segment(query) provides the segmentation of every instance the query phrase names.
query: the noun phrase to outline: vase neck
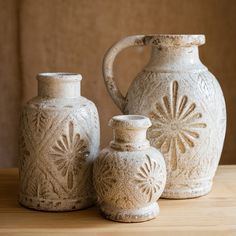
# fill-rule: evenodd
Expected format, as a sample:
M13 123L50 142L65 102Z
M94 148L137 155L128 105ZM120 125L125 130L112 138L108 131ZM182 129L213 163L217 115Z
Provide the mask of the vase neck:
M168 72L177 71L183 71L202 70L207 68L201 63L199 56L199 50L197 45L187 46L153 46L152 51L151 57L149 62L145 69L145 70L152 71Z
M82 77L78 74L68 73L41 73L37 75L38 83L38 96L48 98L76 98L80 97L80 86Z
M113 117L109 124L113 129L113 139L110 144L111 148L113 148L117 150L126 151L133 151L142 150L147 148L150 147L150 144L146 137L146 134L148 127L152 126L150 121L147 117L134 115L120 115L122 116L117 116Z

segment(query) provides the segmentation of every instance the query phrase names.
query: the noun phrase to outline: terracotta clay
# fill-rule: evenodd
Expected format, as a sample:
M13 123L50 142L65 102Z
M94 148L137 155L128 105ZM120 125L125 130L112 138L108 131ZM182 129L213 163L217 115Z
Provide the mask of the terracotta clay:
M128 222L139 222L149 220L156 217L159 213L159 207L157 201L164 189L166 178L166 169L164 160L162 154L157 150L150 146L149 142L146 138L146 134L147 128L151 126L151 121L146 117L133 115L121 116L113 116L109 124L113 129L114 137L109 146L101 151L99 156L95 162L94 167L94 184L98 197L98 202L103 215L107 218L115 221Z
M226 123L226 111L224 98L220 86L215 78L202 63L199 58L198 46L205 43L205 39L204 35L138 35L128 37L115 44L106 54L103 67L104 77L107 88L113 100L123 113L128 114L141 114L149 117L152 122L152 126L148 132L148 138L153 146L159 149L164 155L167 167L167 183L164 191L161 197L168 198L189 198L201 196L206 194L212 189L212 181L218 165L222 150L225 135ZM130 46L142 46L145 45L152 45L152 54L150 60L145 68L140 72L132 83L125 98L122 95L114 82L113 69L113 63L116 56L121 50Z
M93 204L95 200L95 194L92 184L92 167L94 159L97 157L99 148L99 120L97 110L93 103L80 95L80 85L81 77L79 74L63 73L42 73L37 76L38 82L38 96L29 101L23 110L21 120L20 153L19 169L20 183L19 202L26 207L47 211L68 211L75 210L87 207Z

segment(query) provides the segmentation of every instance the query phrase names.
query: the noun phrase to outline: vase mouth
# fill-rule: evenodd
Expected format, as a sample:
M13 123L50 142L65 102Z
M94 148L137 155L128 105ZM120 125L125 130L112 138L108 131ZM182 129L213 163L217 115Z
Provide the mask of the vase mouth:
M110 126L113 128L132 129L145 129L149 128L152 124L149 118L145 116L139 115L118 115L118 116L111 117L113 118L109 121L109 126Z
M67 72L42 72L44 73L40 73L37 75L37 79L41 81L50 82L50 81L53 82L63 81L66 82L75 82L80 81L82 80L82 76L80 74Z
M196 45L203 45L205 42L205 35L203 34L151 34L146 36L145 35L145 40L147 40L149 44L153 45L154 46L164 46L168 47L173 46L179 46L188 47Z
M56 98L60 99L65 98L79 98L80 96L80 82L82 78L80 74L64 72L46 72L44 73L40 73L37 75L38 85L38 96L46 98Z

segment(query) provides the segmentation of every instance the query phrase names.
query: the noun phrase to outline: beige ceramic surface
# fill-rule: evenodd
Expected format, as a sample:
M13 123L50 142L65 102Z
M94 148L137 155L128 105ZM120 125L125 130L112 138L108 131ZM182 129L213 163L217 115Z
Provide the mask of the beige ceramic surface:
M139 222L149 220L155 218L159 213L159 207L157 201L164 189L166 178L166 169L164 160L162 154L154 148L150 146L149 142L146 138L146 133L147 129L151 124L150 120L146 117L142 116L129 115L127 116L117 116L113 117L109 124L113 129L113 134L114 138L110 143L110 145L101 151L99 156L94 165L94 184L98 197L98 203L103 214L106 218L117 221L126 222Z
M116 104L122 112L129 114L141 114L149 117L152 122L152 126L148 131L148 138L153 146L159 149L164 155L167 167L167 183L164 191L161 197L170 198L189 198L201 196L206 194L211 190L212 182L221 154L225 135L226 123L226 114L224 98L220 86L215 78L202 63L199 58L198 47L206 41L204 35L152 35L148 36L140 35L125 38L114 45L107 53L104 59L104 65L103 69L105 81L108 91ZM132 83L129 89L126 98L122 96L114 81L113 70L113 63L116 56L121 50L130 46L136 46L139 45L152 45L152 52L150 60L144 69L140 72Z
M92 185L92 164L98 153L99 145L99 121L96 107L93 103L80 95L80 86L81 76L77 74L61 73L44 73L38 75L38 96L29 101L23 110L21 118L20 157L19 167L20 183L19 202L25 206L39 210L52 211L67 211L79 209L87 207L93 204L95 199L95 194Z

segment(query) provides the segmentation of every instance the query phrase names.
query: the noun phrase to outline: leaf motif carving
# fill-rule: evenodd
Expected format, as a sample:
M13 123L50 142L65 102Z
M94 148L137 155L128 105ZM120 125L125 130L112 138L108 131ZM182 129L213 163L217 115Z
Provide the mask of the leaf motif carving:
M47 175L37 168L35 168L34 171L34 175L31 177L29 177L27 182L25 186L27 196L31 197L47 199L48 198L53 199L53 198L57 199L59 197L57 193L54 188L53 183L47 179Z
M47 116L46 112L39 109L37 109L33 114L32 121L33 126L34 125L36 133L37 132L42 133L47 123Z

